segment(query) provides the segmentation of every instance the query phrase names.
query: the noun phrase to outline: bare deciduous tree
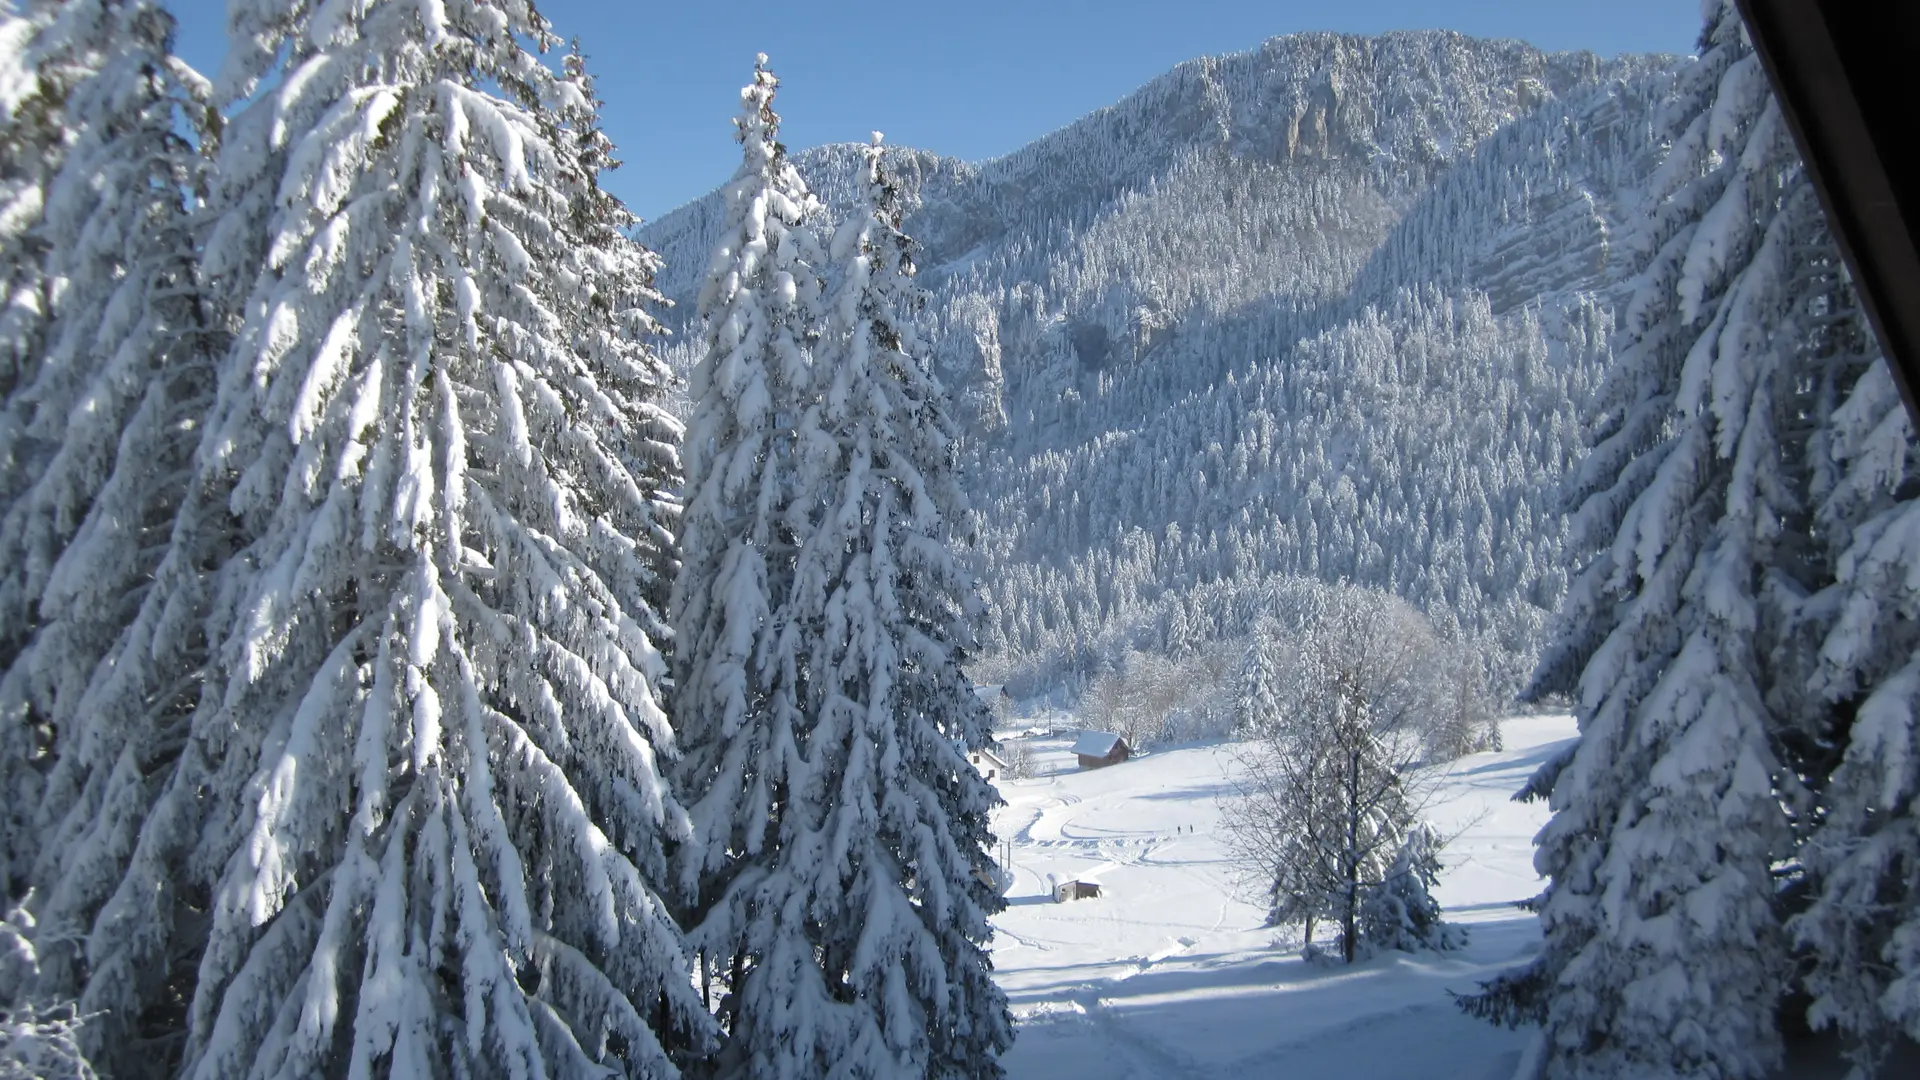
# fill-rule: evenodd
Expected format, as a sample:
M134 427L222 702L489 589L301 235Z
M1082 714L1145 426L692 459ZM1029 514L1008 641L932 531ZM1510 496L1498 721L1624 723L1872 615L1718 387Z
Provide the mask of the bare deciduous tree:
M1026 740L1011 740L1002 745L1002 758L1005 763L1005 776L1009 779L1025 779L1033 776L1035 769L1035 756L1031 746Z
M1302 923L1311 948L1314 925L1323 918L1339 924L1341 956L1351 963L1360 944L1360 923L1368 895L1385 884L1429 794L1414 773L1426 756L1430 719L1448 702L1435 700L1432 660L1439 650L1430 625L1402 602L1377 591L1329 586L1287 626L1270 623L1252 647L1267 651L1248 664L1254 738L1247 745L1236 793L1221 809L1228 843L1247 881L1265 891L1271 924Z
M1128 651L1118 669L1102 673L1091 682L1082 700L1084 723L1119 735L1137 750L1161 735L1170 714L1186 699L1187 679L1183 666L1162 655Z

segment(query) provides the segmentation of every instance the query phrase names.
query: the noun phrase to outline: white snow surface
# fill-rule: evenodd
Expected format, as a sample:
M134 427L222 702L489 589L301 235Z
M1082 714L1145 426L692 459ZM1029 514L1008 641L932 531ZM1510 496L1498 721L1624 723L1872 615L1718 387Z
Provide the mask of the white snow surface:
M1424 815L1451 841L1436 898L1471 937L1465 949L1450 953L1390 954L1344 968L1300 960L1298 928L1264 928L1260 897L1240 888L1216 832L1219 798L1232 791L1236 744L1212 743L1163 748L1110 768L1082 771L1075 766L1069 736L1033 739L1036 777L999 783L1007 804L995 816L995 834L1011 842L1012 878L1007 910L995 919L994 962L1018 1024L1018 1040L1003 1060L1011 1079L1078 1076L1161 1078L1326 1077L1361 1080L1440 1075L1472 1080L1512 1077L1529 1033L1496 1028L1460 1013L1447 992L1464 993L1531 954L1540 944L1535 917L1513 906L1542 887L1532 867L1532 837L1547 818L1547 807L1510 801L1535 768L1576 734L1571 716L1527 716L1504 721L1505 750L1469 756L1437 768L1435 794ZM1048 878L1099 880L1101 898L1053 903Z

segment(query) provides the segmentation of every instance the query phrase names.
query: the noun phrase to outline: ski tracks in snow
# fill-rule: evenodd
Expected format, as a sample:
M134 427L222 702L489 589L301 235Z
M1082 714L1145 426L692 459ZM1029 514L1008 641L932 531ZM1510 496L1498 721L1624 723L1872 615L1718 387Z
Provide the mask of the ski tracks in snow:
M1078 1006L1088 1022L1106 1035L1110 1044L1120 1049L1130 1063L1141 1067L1136 1074L1150 1078L1169 1078L1173 1080L1201 1080L1211 1077L1210 1071L1187 1055L1133 1030L1107 1003L1107 994L1116 986L1152 969L1154 965L1185 952L1197 943L1193 937L1180 937L1145 957L1135 957L1128 961L1128 968L1120 973L1071 989L1063 997Z
M1120 1019L1115 1017L1096 988L1090 987L1072 998L1081 1007L1088 1022L1106 1036L1110 1045L1119 1049L1136 1069L1129 1069L1130 1073L1146 1078L1169 1078L1173 1080L1207 1080L1209 1072L1192 1059L1152 1039L1141 1036Z

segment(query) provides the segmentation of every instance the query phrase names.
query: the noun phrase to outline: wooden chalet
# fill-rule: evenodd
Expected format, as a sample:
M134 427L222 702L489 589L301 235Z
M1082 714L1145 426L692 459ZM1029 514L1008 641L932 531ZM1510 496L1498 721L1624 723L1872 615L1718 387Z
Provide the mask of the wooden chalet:
M1102 768L1124 762L1131 757L1131 749L1126 740L1117 734L1095 731L1082 731L1072 747L1082 769Z

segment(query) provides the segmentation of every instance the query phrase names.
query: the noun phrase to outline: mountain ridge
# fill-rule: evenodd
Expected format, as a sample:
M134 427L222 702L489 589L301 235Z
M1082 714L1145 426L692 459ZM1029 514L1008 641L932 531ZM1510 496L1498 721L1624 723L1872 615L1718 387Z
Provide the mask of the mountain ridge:
M1295 106L1282 123L1288 156L1321 154L1354 141L1341 136L1354 120L1370 136L1375 119L1341 110L1347 76L1357 69L1402 71L1424 51L1428 61L1488 52L1507 57L1508 86L1489 85L1486 97L1503 101L1469 100L1464 120L1472 137L1460 140L1458 131L1428 132L1429 165L1458 163L1479 139L1569 88L1672 58L1634 56L1604 58L1587 51L1548 52L1516 39L1481 39L1443 29L1366 35L1315 31L1269 37L1251 50L1187 59L1120 98L998 157L972 162L926 148L896 147L889 160L920 198L971 204L982 197L1001 204L1031 192L1035 180L1058 156L1059 146L1141 131L1192 136L1205 129L1241 154L1265 144L1266 125L1283 105ZM660 285L682 309L704 273L707 249L687 239L712 239L707 221L719 211L721 186L642 225L639 236L667 260ZM831 207L844 207L852 197L859 143L830 143L793 152L794 159L816 193ZM933 270L976 245L937 222L930 236L918 213L908 220L927 254L925 270ZM1110 178L1108 195L1145 177L1121 171ZM1250 93L1257 76L1264 76L1277 100ZM1414 110L1424 127L1433 119L1425 110ZM1164 116L1177 120L1171 124L1147 124ZM1164 167L1171 157L1150 156ZM1196 115L1210 105L1213 115Z
M1408 31L1370 37L1322 32L1275 37L1246 52L1188 60L1121 99L1004 156L975 164L904 148L889 159L919 203L905 226L922 244L923 330L965 421L969 487L979 512L978 563L994 614L987 638L1005 677L1033 689L1078 680L1140 648L1174 653L1245 632L1246 605L1220 590L1260 592L1275 576L1342 578L1395 590L1486 655L1490 681L1506 693L1518 685L1564 587L1559 478L1577 458L1586 396L1611 358L1606 343L1628 273L1638 189L1659 153L1654 126L1676 58L1559 53L1445 31ZM645 227L640 237L666 258L670 362L684 371L697 357L694 300L723 211L717 191ZM855 199L856 148L838 143L795 153L794 161L835 215Z

